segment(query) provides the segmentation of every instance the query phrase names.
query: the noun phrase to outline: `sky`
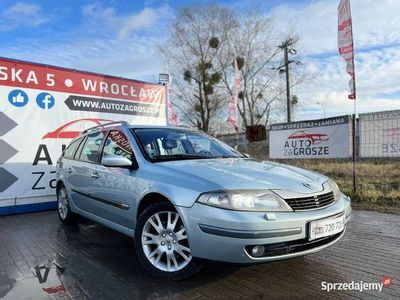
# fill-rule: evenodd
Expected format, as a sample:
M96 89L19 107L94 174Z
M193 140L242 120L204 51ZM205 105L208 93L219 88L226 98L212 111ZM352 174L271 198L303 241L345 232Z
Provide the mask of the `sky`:
M43 0L16 1L0 0L0 56L83 70L147 81L156 82L159 73L167 71L158 50L168 34L168 27L179 7L197 2L195 1L150 0L144 1L125 0L81 1L73 0L65 1ZM254 1L217 1L238 10L245 6L258 4L265 15L274 17L276 27L283 32L289 28L295 28L300 39L296 49L298 53L294 58L302 62L302 66L314 80L293 88L292 93L299 97L300 106L295 116L297 120L327 117L342 114L351 114L353 110L353 101L347 99L349 77L345 70L345 62L337 53L337 7L340 0L290 0L282 1L274 0ZM400 109L400 0L351 0L355 49L355 58L358 112L365 112Z

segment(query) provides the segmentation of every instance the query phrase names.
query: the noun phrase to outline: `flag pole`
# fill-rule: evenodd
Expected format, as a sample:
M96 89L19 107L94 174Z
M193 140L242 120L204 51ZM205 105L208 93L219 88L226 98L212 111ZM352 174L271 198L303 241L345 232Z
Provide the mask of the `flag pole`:
M349 1L349 14L351 22L350 30L351 30L352 53L353 79L353 86L354 100L353 98L354 104L354 108L353 129L353 182L353 193L354 195L357 191L357 180L356 174L357 152L357 141L356 137L357 129L357 98L355 78L355 73L354 54L355 46L354 48L353 27L353 23L351 13L351 9L350 0Z
M239 150L239 137L238 128L236 131L236 150Z
M350 84L349 85L351 92L348 96L349 99L354 101L354 109L352 119L352 170L353 192L355 195L357 188L356 180L357 144L356 134L357 118L356 90L355 77L354 52L354 44L352 22L350 0L341 0L338 7L338 42L339 54L345 59L346 63L346 68L347 72L351 77Z
M238 100L236 102L236 122L237 120L235 131L236 129L236 147L239 152L239 115ZM235 59L236 61L236 58Z
M239 120L238 97L240 86L240 77L237 60L236 56L235 55L234 64L234 68L235 70L233 91L232 96L229 100L228 105L228 122L234 127L236 134L236 141L235 145L237 151L239 147Z
M353 128L352 132L353 140L352 139L353 147L353 169L352 173L353 185L353 191L354 195L357 191L356 176L356 163L357 149L356 130L357 123L356 112L357 114L356 105L356 99L354 99L354 107L353 122L352 126Z

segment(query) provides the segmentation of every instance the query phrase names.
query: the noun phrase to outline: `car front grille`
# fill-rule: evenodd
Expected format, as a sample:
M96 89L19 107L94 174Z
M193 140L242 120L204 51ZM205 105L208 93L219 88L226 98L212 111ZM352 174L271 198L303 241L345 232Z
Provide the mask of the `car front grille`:
M328 193L312 196L298 198L294 198L286 199L285 200L292 209L296 211L297 210L306 210L320 208L327 206L331 204L335 201L333 192Z

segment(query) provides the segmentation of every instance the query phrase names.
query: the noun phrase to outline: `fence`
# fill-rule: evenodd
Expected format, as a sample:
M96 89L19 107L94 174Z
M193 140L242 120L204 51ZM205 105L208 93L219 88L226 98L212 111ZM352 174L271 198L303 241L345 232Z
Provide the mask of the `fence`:
M238 137L234 134L221 135L217 138L232 146L239 145L240 150L262 158L275 159L349 159L352 157L352 117L345 115L329 118L287 123L272 124L267 131L268 139L262 142L248 143L244 133L239 133ZM356 155L357 159L365 160L372 159L400 159L400 110L388 111L360 114L356 121Z
M360 143L359 147L360 151L360 157L365 158L400 158L400 110L395 110L393 111L387 111L372 113L360 114L359 117Z
M356 206L361 205L365 208L373 208L377 207L391 211L399 211L400 191L400 110L359 114L356 124L356 154L357 162L356 173L357 193L353 193L352 178L352 120L350 116L340 116L332 118L271 125L267 133L268 139L260 142L239 144L239 150L249 154L254 158L265 160L274 160L319 172L333 178L344 192L352 197ZM234 146L236 140L232 140L229 144ZM318 152L323 151L318 154L313 153L313 149Z

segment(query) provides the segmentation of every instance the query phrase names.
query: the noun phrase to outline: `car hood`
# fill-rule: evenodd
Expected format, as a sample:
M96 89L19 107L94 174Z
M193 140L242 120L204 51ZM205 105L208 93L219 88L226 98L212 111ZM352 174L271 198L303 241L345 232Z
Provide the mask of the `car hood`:
M327 177L310 171L287 165L264 161L259 161L251 159L235 158L210 159L172 161L159 163L169 174L180 173L179 175L184 175L186 179L192 178L195 181L209 182L210 190L223 189L264 189L283 190L306 194L311 193L319 192L323 190L322 184L328 180Z

